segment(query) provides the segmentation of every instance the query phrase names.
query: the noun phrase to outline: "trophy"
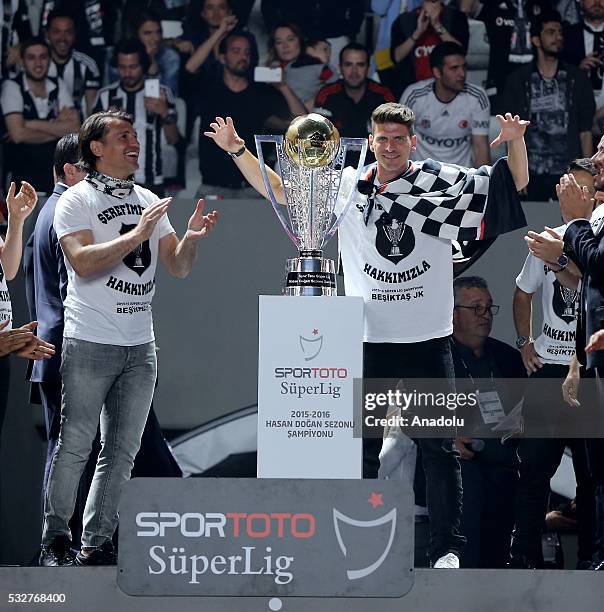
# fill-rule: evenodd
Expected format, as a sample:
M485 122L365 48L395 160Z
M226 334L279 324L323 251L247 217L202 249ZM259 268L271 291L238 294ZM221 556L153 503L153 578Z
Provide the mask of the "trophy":
M142 259L142 252L143 248L142 243L135 248L133 252L135 260L134 263L133 267L138 269L143 268L144 268L144 265Z
M562 299L565 306L563 313L563 317L564 316L572 317L576 315L574 307L578 294L577 290L560 285L560 290Z
M399 244L406 225L394 218L391 221L390 225L384 225L384 231L392 246L388 257L396 257L400 256L400 249Z
M299 250L299 256L287 260L284 294L291 296L323 295L328 296L337 295L334 260L323 258L323 247L333 235L350 207L362 169L367 148L367 140L363 138L340 138L338 131L329 120L318 114L312 113L295 118L286 131L285 137L265 135L255 136L258 157L265 187L272 205L286 232ZM275 143L277 155L277 171L282 181L285 203L280 203L275 195L266 170L261 143ZM347 154L351 151L361 151L352 188L343 206L336 206Z

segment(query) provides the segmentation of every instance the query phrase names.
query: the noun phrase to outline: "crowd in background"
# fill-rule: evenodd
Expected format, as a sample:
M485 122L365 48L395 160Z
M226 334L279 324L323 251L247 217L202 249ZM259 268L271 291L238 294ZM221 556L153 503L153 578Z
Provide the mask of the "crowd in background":
M413 107L418 117L416 128L422 144L416 155L476 166L492 161L487 142L492 115L512 111L532 121L527 136L531 177L527 197L532 200L555 199L554 185L570 159L591 156L604 114L601 102L604 44L604 3L600 0L511 0L498 3L475 0L358 0L293 3L276 0L260 1L261 19L250 19L255 0L12 0L5 3L1 26L2 185L4 194L10 181L27 178L39 192L50 192L52 152L60 136L76 130L91 112L118 106L133 114L143 153L136 180L159 194L188 187L201 196L249 197L252 192L233 167L223 163L223 154L200 134L217 115L232 115L249 147L256 133L282 133L293 117L314 110L331 119L343 136L365 137L371 111L382 102L399 100ZM489 53L485 71L467 70L476 52ZM256 66L282 69L255 74Z

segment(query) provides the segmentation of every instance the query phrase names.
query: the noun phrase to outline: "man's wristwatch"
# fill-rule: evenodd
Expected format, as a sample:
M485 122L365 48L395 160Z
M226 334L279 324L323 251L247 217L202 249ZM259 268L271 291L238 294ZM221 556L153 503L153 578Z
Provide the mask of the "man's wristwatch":
M434 28L436 33L439 35L440 35L444 34L446 30L442 24L439 24L438 26Z
M557 262L560 267L561 268L557 271L559 272L563 270L568 266L569 260L568 256L567 255L563 253L557 260Z
M529 336L518 336L516 340L516 346L518 350L521 350L524 346L530 342L533 342L533 338Z
M234 152L228 151L227 150L228 155L234 158L240 157L246 150L246 146L244 145L238 150Z
M556 260L559 266L559 268L555 270L551 268L550 269L552 272L557 273L562 272L568 266L569 260L568 256L564 254L563 254Z

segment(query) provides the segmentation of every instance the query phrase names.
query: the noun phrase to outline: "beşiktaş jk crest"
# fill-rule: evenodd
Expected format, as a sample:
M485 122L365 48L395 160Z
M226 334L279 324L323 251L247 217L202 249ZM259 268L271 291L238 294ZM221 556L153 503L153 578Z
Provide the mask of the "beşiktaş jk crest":
M383 212L379 219L375 223L377 231L375 245L377 250L382 257L396 265L410 254L413 250L415 246L415 239L413 231L411 227L405 224L403 220L397 218L386 212Z
M149 245L149 240L145 240L132 251L123 258L123 262L125 266L132 270L141 277L151 264L151 251ZM137 226L134 224L122 224L119 234L123 235L134 229Z
M552 308L557 317L563 320L568 324L577 318L578 311L578 303L577 305L578 292L574 289L565 287L556 280L553 283L553 289Z

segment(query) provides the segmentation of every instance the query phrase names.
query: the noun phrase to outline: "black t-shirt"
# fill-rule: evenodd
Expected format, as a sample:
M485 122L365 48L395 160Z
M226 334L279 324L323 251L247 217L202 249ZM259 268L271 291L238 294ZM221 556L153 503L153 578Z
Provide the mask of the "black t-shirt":
M509 61L513 35L519 36L516 20L518 14L517 1L523 1L527 27L531 20L544 11L552 8L549 0L503 0L485 2L477 18L484 22L489 41L490 53L486 87L488 95L491 99L492 112L505 112L506 109L499 108L499 104L506 80L510 73L520 65ZM529 56L528 61L533 58Z
M283 96L273 88L267 85L252 83L242 92L233 92L225 86L223 81L211 83L199 98L200 132L210 130L209 125L217 116L232 117L238 134L245 140L246 145L251 151L255 151L254 135L264 133L264 124L271 115L282 116L287 113L287 107ZM199 140L199 164L203 183L230 188L240 188L246 184L239 170L229 157L213 141L202 134Z
M329 118L339 131L341 137L349 137L366 138L369 132L368 125L373 110L382 103L395 101L394 95L389 89L372 80L368 80L365 92L362 98L357 102L348 96L345 90L344 83L341 79L334 83L323 87L316 96L315 104L319 112Z
M370 120L373 110L378 106L386 102L394 102L395 98L390 89L372 80L368 80L365 92L362 98L357 102L348 96L344 87L344 83L341 79L334 83L323 87L317 95L315 102L318 112L329 118L338 130L341 137L366 138L370 130ZM359 158L359 154L352 153L347 156L346 163L356 166ZM365 164L372 163L375 159L372 153L367 149Z

